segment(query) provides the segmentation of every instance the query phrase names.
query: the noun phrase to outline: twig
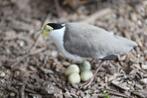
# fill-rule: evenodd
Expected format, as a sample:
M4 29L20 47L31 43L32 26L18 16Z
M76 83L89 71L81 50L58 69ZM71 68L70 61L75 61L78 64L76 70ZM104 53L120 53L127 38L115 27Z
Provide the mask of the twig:
M133 97L127 96L127 95L116 92L112 91L106 91L109 93L113 95L114 95L127 98L131 98Z
M22 86L20 90L20 98L25 98L25 84L23 85Z
M145 95L139 92L131 91L132 94L139 97L140 98L146 98L146 96L143 96Z
M94 23L96 19L100 18L111 13L113 11L109 8L107 8L100 11L97 11L97 12L89 16L85 19L80 22L89 23Z
M18 64L20 62L30 55L32 55L40 52L42 51L35 52L37 53L32 52L32 50L33 52L36 47L38 43L38 39L40 38L41 32L42 31L38 31L39 34L38 34L36 38L35 43L33 43L31 47L30 46L30 50L29 48L28 50L25 55L24 55L20 57L17 58L19 58L18 61L17 61L11 65L10 64L10 68L12 68ZM47 23L49 15L48 14L47 19L46 17L40 29L42 29L43 26ZM44 49L43 48L43 50L44 50Z
M33 51L31 51L29 55L34 55L40 53L45 50L46 50L46 47L44 47Z
M120 93L115 90L108 88L106 88L106 91L111 94L114 95L127 98L133 98L124 94L122 94Z

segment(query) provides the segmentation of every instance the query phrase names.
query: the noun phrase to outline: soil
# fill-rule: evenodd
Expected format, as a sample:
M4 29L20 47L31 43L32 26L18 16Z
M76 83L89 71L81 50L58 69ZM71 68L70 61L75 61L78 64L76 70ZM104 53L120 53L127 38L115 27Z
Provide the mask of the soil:
M2 0L0 3L0 98L147 98L147 27L147 0L133 0L129 1L125 0L92 0L92 2L89 0L66 0L62 1L54 0ZM57 51L56 47L52 43L50 39L43 39L40 35L40 31L43 25L48 22L70 22L73 21L87 21L92 24L103 28L109 31L113 32L117 35L120 35L137 42L138 47L129 53L121 56L119 62L115 61L105 61L96 76L96 78L89 87L85 88L81 86L85 82L75 85L71 85L67 80L67 78L64 74L65 69L71 64L73 64L72 62L66 59ZM97 64L91 62L92 66L92 71L95 73Z

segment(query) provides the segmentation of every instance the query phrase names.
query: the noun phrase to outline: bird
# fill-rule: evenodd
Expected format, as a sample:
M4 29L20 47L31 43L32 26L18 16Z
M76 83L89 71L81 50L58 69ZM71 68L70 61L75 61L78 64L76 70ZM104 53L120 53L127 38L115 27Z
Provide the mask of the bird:
M46 35L51 38L60 52L67 58L75 62L82 62L88 58L103 59L110 59L111 61L111 57L121 55L126 53L133 49L133 48L137 46L136 42L133 41L117 35L115 35L111 32L109 32L105 30L102 28L94 26L89 24L83 23L74 22L72 23L49 23L45 25L42 31L42 35Z
M104 29L90 24L77 22L71 22L67 23L47 23L44 27L42 31L42 35L46 35L47 37L51 38L58 49L63 55L66 58L73 61L74 62L79 62L81 63L86 60L90 58L93 58L97 60L112 60L120 55L125 54L129 52L137 46L137 43L134 41L128 39L121 36L116 35L112 32L107 31Z

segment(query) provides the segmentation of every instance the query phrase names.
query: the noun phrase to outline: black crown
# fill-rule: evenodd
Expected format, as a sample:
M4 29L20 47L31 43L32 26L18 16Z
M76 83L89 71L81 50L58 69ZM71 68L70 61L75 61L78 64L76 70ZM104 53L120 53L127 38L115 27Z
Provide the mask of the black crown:
M57 29L62 29L60 28L64 27L62 23L48 23L47 25L51 26L52 28L56 30Z

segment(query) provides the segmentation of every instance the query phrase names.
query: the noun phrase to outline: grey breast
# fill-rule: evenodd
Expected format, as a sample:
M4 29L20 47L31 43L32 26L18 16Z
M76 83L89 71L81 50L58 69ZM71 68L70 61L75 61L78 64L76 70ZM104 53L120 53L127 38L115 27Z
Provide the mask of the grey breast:
M64 46L65 48L69 53L83 57L90 57L97 58L97 59L106 57L112 55L117 55L122 54L128 52L135 46L136 46L136 43L132 41L125 38L114 35L113 34L95 26L90 25L82 23L69 23L65 24L66 28L64 38Z

